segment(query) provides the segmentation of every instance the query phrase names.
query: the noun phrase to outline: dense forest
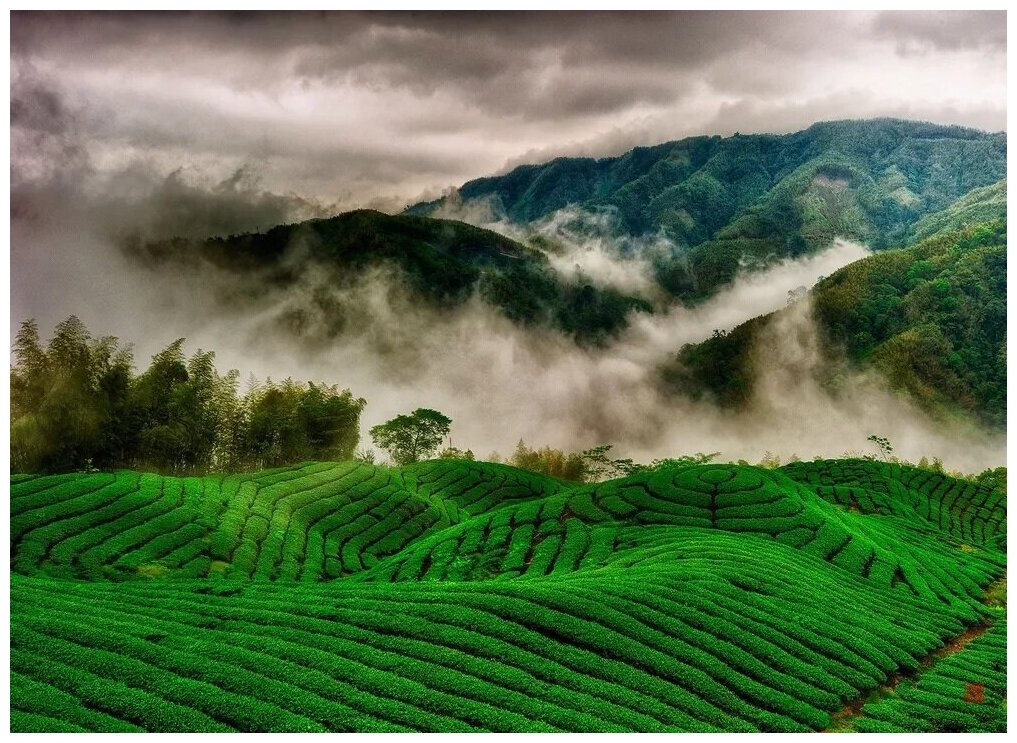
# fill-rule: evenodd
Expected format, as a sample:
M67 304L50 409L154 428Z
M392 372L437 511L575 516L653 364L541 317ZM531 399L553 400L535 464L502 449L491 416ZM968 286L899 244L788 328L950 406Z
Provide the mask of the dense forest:
M966 411L994 428L1006 425L1006 220L999 220L958 230L938 232L907 249L879 253L844 268L817 284L812 293L813 310L829 358L879 370L889 383L931 412ZM761 332L774 319L774 314L753 319L726 333L718 332L705 342L684 347L665 374L670 383L684 394L707 396L726 405L741 406L751 400L756 375L766 373L755 364L754 352ZM834 384L839 365L829 367L827 381Z
M364 276L369 267L387 266L395 270L415 296L435 308L459 307L476 293L514 322L555 328L582 342L597 343L624 327L629 311L649 311L652 307L643 299L624 295L612 289L568 281L552 268L545 253L491 231L456 221L407 216L392 216L370 210L358 210L333 217L274 227L267 232L219 237L196 241L180 238L152 243L135 240L125 244L126 251L143 267L154 270L170 265L200 268L205 262L248 280L257 279L259 285L283 289L294 286L308 269L332 277L334 287L350 287ZM340 335L349 321L330 295L315 292L309 299L313 307L292 309L282 320L291 332L307 332L309 311L328 317L329 335ZM243 297L226 297L226 302Z
M456 197L467 203L481 199L509 219L525 225L570 205L613 215L619 235L664 234L688 255L688 262L660 261L656 276L663 287L685 300L701 299L732 280L741 266L806 253L826 246L835 236L857 239L876 249L897 247L906 242L915 223L974 189L994 184L1006 175L1006 134L989 134L971 129L889 119L818 123L803 131L786 135L701 136L633 150L612 158L559 158L545 164L520 166L505 175L474 180L461 186ZM415 204L407 213L433 214L443 202Z
M254 470L313 459L350 459L358 443L360 414L366 403L334 385L292 381L254 383L246 393L239 394L237 371L220 374L214 364L214 352L199 350L186 359L181 338L154 356L143 374L134 372L132 352L114 337L94 338L79 318L73 316L58 324L50 341L43 346L35 320L24 321L16 338L11 376L11 459L14 472L59 472L95 469L133 468L173 473Z

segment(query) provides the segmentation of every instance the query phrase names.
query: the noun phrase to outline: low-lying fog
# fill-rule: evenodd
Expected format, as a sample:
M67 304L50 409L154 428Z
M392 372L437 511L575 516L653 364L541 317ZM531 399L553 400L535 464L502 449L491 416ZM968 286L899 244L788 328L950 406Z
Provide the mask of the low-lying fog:
M720 459L758 461L768 452L786 459L875 452L866 439L871 434L888 437L902 458L940 457L948 467L973 472L1005 462L1005 439L963 424L937 424L869 376L855 375L835 398L817 383L818 350L808 297L799 301L768 330L758 356L760 383L750 409L736 413L676 397L660 387L656 372L682 346L786 305L789 294L868 254L864 246L841 240L814 256L780 262L760 272L744 272L736 283L693 310L670 305L653 315L635 314L627 331L605 348L582 348L552 331L517 327L477 299L453 311L439 311L410 300L390 274L379 270L366 275L353 290L338 292L326 272L308 268L298 286L283 291L266 288L253 300L226 302L238 279L211 271L144 270L127 263L88 209L69 209L53 219L13 219L12 336L21 320L35 316L44 337L67 315L78 314L95 336L110 334L134 343L137 366L145 368L150 356L178 337L186 337L188 354L200 348L215 350L220 370L239 368L242 378L293 378L341 384L369 401L362 420L364 447L369 426L418 407L434 407L453 418L452 443L483 458L495 451L508 456L518 440L576 450L610 442L616 455L643 461L694 452L720 452ZM536 228L558 241L551 263L566 276L618 287L660 302L649 277L650 261L663 237L617 244L596 230L577 232L561 225L577 216L563 213ZM314 316L302 336L285 331L278 319L286 310L311 308L310 297L324 295L347 317L347 331L332 340L316 332ZM526 231L507 223L481 218L471 220L520 238Z

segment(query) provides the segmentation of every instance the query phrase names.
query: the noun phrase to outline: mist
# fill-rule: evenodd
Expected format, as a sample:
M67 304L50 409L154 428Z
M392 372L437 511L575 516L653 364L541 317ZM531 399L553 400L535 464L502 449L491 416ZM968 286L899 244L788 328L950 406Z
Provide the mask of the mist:
M435 217L460 221L497 232L516 241L536 247L547 256L550 266L565 279L574 283L586 283L646 299L656 304L664 304L670 301L653 277L654 260L675 260L681 255L681 248L663 234L644 236L626 235L612 206L595 213L577 208L565 208L523 226L506 218L498 203L487 197L462 201L455 189L450 189L434 213Z
M518 327L476 297L455 309L437 309L412 298L392 270L376 268L339 290L337 269L307 264L297 285L274 289L201 265L188 269L144 268L125 259L108 231L88 222L89 210L68 210L60 219L12 221L12 245L23 257L12 291L12 332L23 318L36 317L44 334L68 314L77 314L96 335L110 334L134 343L137 366L178 337L187 337L186 351L215 350L220 370L238 368L242 380L286 377L340 384L369 401L362 418L362 447L371 448L366 432L374 424L419 407L437 408L453 419L451 443L484 459L494 452L509 456L518 440L576 451L608 442L616 455L642 461L697 452L720 452L719 459L757 461L769 453L782 459L876 453L866 439L872 433L889 438L899 456L911 460L938 457L951 469L973 472L1005 462L1005 439L965 423L935 421L884 387L879 378L855 372L832 392L819 382L824 365L807 296L789 307L789 295L869 253L864 246L840 239L820 253L741 274L733 284L696 308L669 306L653 314L633 313L628 328L606 347L582 347L552 329ZM658 372L681 348L754 317L787 307L776 316L754 357L761 381L749 406L740 413L681 398L663 385ZM571 262L589 255L623 268L622 275L579 263L581 273L609 282L619 275L650 285L644 251L652 251L656 237L636 246L613 243L598 234L582 244L557 234Z

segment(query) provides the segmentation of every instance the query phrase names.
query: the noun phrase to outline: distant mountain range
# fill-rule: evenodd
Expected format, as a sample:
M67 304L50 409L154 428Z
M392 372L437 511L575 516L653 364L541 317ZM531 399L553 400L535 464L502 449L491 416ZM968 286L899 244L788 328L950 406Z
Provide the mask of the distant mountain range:
M532 226L566 208L603 216L616 237L662 235L672 242L672 252L652 256L661 293L687 305L702 301L741 272L822 249L836 237L857 239L880 253L840 271L817 286L812 297L826 348L833 355L844 351L849 363L874 368L931 411L964 410L995 426L1005 422L1006 134L896 120L822 122L796 134L693 138L631 151L614 159L563 158L463 184L454 203L444 199L415 206L396 216L365 210L273 228L264 233L127 245L127 252L147 267L211 264L246 281L251 293L295 286L308 271L328 273L331 288L352 286L370 266L387 265L401 277L412 295L435 307L459 307L476 294L516 323L554 328L587 345L605 342L625 327L632 313L655 311L648 300L556 271L549 257L556 248ZM767 315L683 350L663 374L674 389L736 407L750 400L754 384L753 348L772 317ZM349 322L329 292L311 292L282 319L293 333L307 332L309 316L326 318L326 336L342 335ZM424 215L446 213L459 205L483 204L499 218L517 223L527 245L476 225Z
M465 203L485 201L495 213L520 224L533 222L569 206L591 211L610 211L620 235L664 234L686 251L688 260L658 267L658 279L664 287L685 300L701 299L732 280L741 265L807 253L827 246L834 237L855 238L876 249L899 247L910 241L918 222L976 188L993 185L1006 175L1006 133L987 133L972 129L890 119L817 123L804 131L785 135L700 136L633 150L613 158L559 158L543 164L519 166L506 175L477 179L459 187L457 197ZM408 214L434 214L445 204L445 199L410 206Z

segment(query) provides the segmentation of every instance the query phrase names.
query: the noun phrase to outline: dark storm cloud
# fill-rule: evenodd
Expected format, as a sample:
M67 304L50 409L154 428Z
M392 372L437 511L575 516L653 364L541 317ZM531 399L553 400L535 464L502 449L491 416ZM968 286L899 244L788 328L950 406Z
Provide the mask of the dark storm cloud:
M55 175L69 162L79 163L74 172L107 173L139 161L164 178L179 169L205 173L212 183L221 182L246 163L257 162L266 189L348 207L369 203L399 204L523 160L569 154L602 155L691 134L795 130L821 119L903 114L997 130L1005 125L1005 17L997 13L687 12L482 12L12 13L11 23L12 85L12 152L16 179Z
M883 12L874 20L873 27L878 36L894 40L901 52L935 50L983 49L991 52L1006 51L1006 11L978 11L972 12L944 11L927 13Z

